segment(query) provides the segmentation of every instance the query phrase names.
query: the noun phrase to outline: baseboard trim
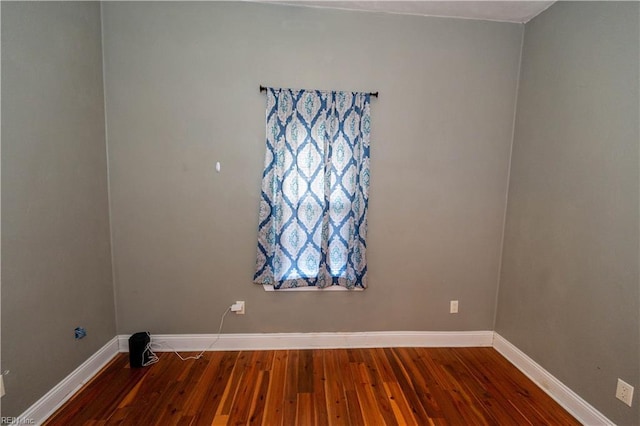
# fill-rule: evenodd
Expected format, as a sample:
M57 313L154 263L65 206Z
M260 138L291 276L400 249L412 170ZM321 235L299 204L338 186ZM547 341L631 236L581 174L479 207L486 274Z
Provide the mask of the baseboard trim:
M116 336L101 348L35 403L22 414L18 418L27 420L32 424L41 424L49 417L69 399L86 383L90 380L110 361L118 354L118 340Z
M616 425L586 401L519 349L497 333L495 333L493 347L502 355L513 364L539 387L549 395L578 420L585 425Z
M358 348L381 347L493 347L583 424L594 425L614 425L614 423L502 336L491 331L445 332L406 332L277 333L237 334L222 334L216 343L216 334L186 334L176 335L166 334L152 335L152 341L172 346L157 351L191 351L303 349ZM112 339L22 414L19 418L28 419L35 424L41 424L69 399L86 383L120 352L128 352L128 335L118 335Z
M190 334L178 335L164 334L152 335L152 341L161 345L154 345L154 349L159 348L157 352L171 351L234 350L314 349L349 348L390 347L491 347L493 339L493 331L443 332L408 332L345 332L293 333L222 334L216 343L216 334ZM129 335L118 335L119 352L128 352L128 341ZM162 349L162 343L168 345Z

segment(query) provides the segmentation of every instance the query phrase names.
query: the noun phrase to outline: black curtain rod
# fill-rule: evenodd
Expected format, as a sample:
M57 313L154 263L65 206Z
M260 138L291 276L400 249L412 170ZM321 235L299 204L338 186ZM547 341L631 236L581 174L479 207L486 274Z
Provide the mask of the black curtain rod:
M379 92L370 92L369 95L373 97L378 98ZM260 85L259 87L259 91L262 92L264 91L265 92L267 91L267 87Z

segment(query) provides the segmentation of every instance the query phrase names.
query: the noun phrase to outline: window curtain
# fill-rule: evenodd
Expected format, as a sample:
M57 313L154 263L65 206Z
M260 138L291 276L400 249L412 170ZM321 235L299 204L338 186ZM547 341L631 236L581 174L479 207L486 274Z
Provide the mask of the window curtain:
M370 95L366 93L315 91L267 88L266 127L266 150L259 216L257 258L254 283L273 285L275 289L309 286L325 287L339 285L350 289L367 287L366 237L369 183Z

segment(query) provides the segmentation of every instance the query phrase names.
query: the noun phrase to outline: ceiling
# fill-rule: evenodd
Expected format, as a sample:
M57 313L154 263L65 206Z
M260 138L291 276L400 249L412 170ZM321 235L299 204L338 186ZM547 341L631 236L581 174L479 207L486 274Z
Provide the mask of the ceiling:
M511 22L525 23L552 5L554 1L449 1L319 1L312 1L294 0L282 1L276 0L267 2L281 4L349 10L370 11L400 14L443 17Z

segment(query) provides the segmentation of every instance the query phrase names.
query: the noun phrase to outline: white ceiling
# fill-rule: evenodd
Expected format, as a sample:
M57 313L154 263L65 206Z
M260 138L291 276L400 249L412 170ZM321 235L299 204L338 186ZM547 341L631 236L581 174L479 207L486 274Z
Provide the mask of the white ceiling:
M401 14L444 17L525 23L549 7L555 1L529 1L525 0L505 1L391 1L318 1L294 0L282 1L276 0L267 2L291 5L365 11L370 11Z

